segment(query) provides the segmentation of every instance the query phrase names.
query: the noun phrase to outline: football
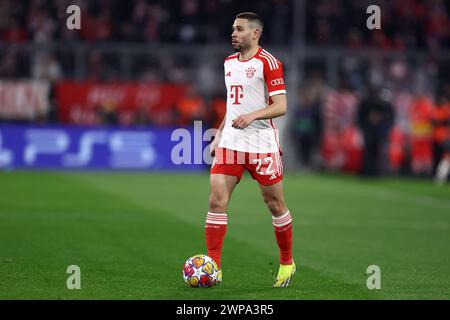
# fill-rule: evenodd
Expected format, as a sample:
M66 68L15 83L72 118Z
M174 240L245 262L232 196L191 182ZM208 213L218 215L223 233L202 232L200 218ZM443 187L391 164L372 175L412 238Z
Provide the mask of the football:
M215 261L210 257L206 255L202 254L198 254L191 257L185 262L182 273L183 273L183 278L187 285L191 287L209 287L215 284L217 280L217 275L219 270L217 265Z

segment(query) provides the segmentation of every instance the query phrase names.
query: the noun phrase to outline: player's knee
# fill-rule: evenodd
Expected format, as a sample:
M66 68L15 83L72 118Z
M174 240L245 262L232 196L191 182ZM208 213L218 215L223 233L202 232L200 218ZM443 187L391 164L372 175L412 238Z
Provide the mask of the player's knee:
M264 200L268 208L271 212L273 216L279 216L286 212L287 209L283 199L282 199L275 197L271 197L269 196L264 198Z
M209 201L209 208L210 212L219 213L226 212L228 201L225 197L219 195L211 194Z

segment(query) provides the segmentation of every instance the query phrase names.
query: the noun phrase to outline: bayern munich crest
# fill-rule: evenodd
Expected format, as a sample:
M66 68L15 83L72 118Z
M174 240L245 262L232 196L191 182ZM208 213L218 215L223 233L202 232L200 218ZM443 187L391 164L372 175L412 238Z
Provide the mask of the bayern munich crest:
M254 75L256 71L256 69L252 67L250 67L246 69L246 72L247 78L252 78Z

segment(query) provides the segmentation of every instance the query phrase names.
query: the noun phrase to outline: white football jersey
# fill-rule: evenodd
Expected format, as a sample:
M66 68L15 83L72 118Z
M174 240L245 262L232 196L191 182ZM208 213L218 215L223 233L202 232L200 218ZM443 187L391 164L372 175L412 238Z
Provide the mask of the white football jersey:
M279 141L279 134L271 119L263 120L255 120L251 125L244 129L236 129L232 127L232 121L240 115L249 113L269 106L272 102L270 97L280 94L286 94L282 64L268 52L260 47L256 54L248 60L243 61L239 60L239 53L234 54L226 58L224 64L225 82L227 90L227 106L225 122L219 147L238 151L256 153L264 153L281 152Z

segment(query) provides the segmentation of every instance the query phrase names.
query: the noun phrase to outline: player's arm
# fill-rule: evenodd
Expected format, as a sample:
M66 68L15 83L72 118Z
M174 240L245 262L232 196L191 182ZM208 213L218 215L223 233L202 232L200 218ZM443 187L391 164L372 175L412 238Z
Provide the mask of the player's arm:
M239 129L243 129L247 127L255 120L271 119L276 118L283 115L287 113L287 103L286 94L279 94L271 97L273 103L268 107L257 110L251 113L246 114L238 116L237 118L232 121L232 127Z
M220 126L219 127L215 137L214 138L214 139L210 145L210 153L213 158L215 155L215 150L219 143L222 135L222 131L224 127L225 123L225 115Z

